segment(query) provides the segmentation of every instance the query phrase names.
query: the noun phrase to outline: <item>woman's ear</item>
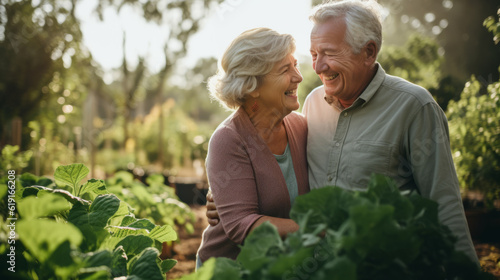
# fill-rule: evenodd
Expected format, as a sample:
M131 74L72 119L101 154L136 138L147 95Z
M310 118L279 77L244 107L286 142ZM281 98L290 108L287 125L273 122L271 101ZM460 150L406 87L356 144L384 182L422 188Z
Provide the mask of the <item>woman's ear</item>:
M256 99L257 98L261 95L260 94L258 90L254 90L253 92L249 93L250 96Z

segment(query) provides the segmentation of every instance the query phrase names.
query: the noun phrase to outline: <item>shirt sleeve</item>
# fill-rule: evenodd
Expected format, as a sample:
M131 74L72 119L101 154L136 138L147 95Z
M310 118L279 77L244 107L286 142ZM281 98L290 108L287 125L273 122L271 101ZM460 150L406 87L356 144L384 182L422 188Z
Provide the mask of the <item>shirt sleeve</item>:
M413 178L422 196L438 202L439 219L442 223L450 228L452 232L458 239L456 249L463 252L471 258L475 262L479 263L473 245L470 235L462 203L458 181L450 149L448 125L446 117L437 104L433 103L429 103L421 107L413 117L406 137L407 149L407 156L410 160L413 174Z
M207 175L209 183L219 215L221 224L228 238L238 244L242 244L251 227L256 220L263 216L259 212L259 207L257 190L251 160L243 141L239 137L237 133L228 128L223 128L216 131L213 135L210 141L206 164Z

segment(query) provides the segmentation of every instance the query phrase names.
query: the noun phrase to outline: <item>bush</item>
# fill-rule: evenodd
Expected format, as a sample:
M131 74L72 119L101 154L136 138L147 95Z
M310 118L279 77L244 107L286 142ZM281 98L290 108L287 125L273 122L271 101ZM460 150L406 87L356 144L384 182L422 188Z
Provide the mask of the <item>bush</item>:
M467 82L461 96L460 100L456 101L450 101L447 112L447 116L449 120L450 140L455 164L461 187L466 190L477 190L481 192L485 195L485 201L486 205L492 206L495 199L500 199L500 184L498 177L500 170L500 81L487 85L487 94L480 94L481 84L474 76Z

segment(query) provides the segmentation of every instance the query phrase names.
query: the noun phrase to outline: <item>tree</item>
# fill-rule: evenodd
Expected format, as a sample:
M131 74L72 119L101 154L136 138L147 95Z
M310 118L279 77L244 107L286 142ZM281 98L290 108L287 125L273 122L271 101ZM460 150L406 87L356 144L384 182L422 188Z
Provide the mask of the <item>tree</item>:
M0 25L4 31L0 36L0 148L9 143L21 146L24 151L29 143L28 131L21 131L21 127L37 117L41 112L41 105L63 93L64 88L58 87L58 83L53 83L56 72L61 78L75 60L86 59L85 53L80 51L81 35L79 23L74 14L76 0L68 1L42 1L37 5L32 5L31 1L3 1L3 11L0 15ZM18 135L12 135L17 131ZM17 139L15 144L13 139Z
M147 2L122 0L118 1L109 0L99 3L98 11L102 12L103 8L108 5L113 5L119 9L125 5L132 5L139 8L143 13L144 18L159 23L167 23L170 29L164 48L164 53L165 61L164 66L157 75L158 84L152 92L157 104L162 104L165 99L164 95L165 85L167 80L179 59L183 58L187 52L187 44L190 37L198 31L201 22L212 3L221 2L221 0L215 0L183 1L179 0L169 1L152 0ZM159 157L158 161L161 166L164 162L163 154L164 144L163 134L164 129L163 110L160 109L158 135L158 153Z

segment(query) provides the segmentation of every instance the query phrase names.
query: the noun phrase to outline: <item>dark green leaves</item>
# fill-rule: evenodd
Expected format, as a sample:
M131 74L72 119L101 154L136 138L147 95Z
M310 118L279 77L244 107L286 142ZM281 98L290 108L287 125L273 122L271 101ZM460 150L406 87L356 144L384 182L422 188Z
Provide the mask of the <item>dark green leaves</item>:
M283 245L280 237L276 228L267 221L253 231L245 240L245 246L243 246L237 260L245 267L251 270L257 270L270 261L267 256L270 249L281 249Z
M241 264L239 277L234 270L218 270L219 261L208 260L196 275L205 279L228 279L230 273L234 279L320 279L356 280L417 279L483 279L477 267L466 258L461 258L454 249L455 239L449 230L439 223L436 203L416 195L408 196L401 194L392 180L382 176L373 176L366 192L352 192L336 187L324 187L298 197L293 205L290 215L300 226L299 231L289 234L285 241L281 240L274 226L268 223L261 225L248 235L233 268Z

